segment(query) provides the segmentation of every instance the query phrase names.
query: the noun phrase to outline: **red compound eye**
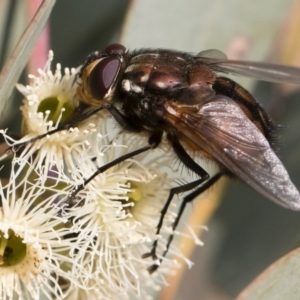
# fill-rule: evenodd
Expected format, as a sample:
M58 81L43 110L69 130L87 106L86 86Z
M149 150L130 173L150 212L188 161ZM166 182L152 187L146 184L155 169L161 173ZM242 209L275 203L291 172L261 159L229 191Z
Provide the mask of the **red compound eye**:
M94 68L91 72L89 76L89 87L92 97L98 100L102 100L105 96L112 85L119 71L121 63L118 57L108 57L99 61L99 62Z
M104 52L109 55L115 54L116 55L122 55L126 52L126 48L122 45L117 43L113 43L115 44L112 44L108 46L104 49Z

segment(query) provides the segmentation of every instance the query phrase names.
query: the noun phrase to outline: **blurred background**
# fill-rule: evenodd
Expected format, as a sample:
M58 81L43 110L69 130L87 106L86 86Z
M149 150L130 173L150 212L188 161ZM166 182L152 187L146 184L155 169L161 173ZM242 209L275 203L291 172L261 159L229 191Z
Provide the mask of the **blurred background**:
M54 61L61 63L63 67L75 67L81 64L90 52L103 48L111 42L121 41L127 48L131 49L144 47L167 48L197 53L203 50L215 48L227 54L229 58L271 62L300 66L300 1L290 0L281 1L265 0L242 1L234 0L192 0L188 1L172 0L167 1L91 0L87 1L73 0L57 1L52 12L46 32L47 40L55 55ZM201 239L205 242L205 247L186 246L195 264L193 268L180 273L175 277L168 279L171 286L154 295L154 299L186 299L219 300L234 299L247 284L278 258L300 245L300 218L299 213L288 211L263 198L251 189L240 182L234 181L213 188L207 202L201 200L190 205L185 218L201 225L208 225L209 231L202 234ZM300 100L299 87L284 84L280 85L253 81L243 78L234 77L235 80L248 88L271 114L280 126L279 155L287 169L295 185L300 189ZM39 1L9 0L0 0L0 68L5 62L29 21ZM9 127L11 131L18 132L20 127L19 108L21 97L16 91L12 96L1 120L1 128ZM25 83L28 77L25 69L20 81ZM188 241L179 241L184 245Z

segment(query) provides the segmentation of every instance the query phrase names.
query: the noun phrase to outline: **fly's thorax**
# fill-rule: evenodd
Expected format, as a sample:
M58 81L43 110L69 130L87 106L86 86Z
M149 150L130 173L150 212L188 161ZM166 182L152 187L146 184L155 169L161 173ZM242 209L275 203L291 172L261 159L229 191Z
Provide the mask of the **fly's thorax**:
M122 90L126 93L130 95L142 96L148 93L162 93L166 92L171 93L178 89L182 85L187 83L187 63L188 57L186 54L174 53L164 50L157 50L152 52L137 52L132 54L125 69L122 80Z
M199 109L205 99L209 99L215 95L212 86L216 77L213 71L202 62L185 53L176 52L172 52L164 50L158 50L154 51L136 52L129 55L120 86L120 99L123 104L123 112L132 119L141 123L143 127L150 127L159 126L168 132L170 125L165 124L165 118L167 103L179 103L183 105L192 106Z

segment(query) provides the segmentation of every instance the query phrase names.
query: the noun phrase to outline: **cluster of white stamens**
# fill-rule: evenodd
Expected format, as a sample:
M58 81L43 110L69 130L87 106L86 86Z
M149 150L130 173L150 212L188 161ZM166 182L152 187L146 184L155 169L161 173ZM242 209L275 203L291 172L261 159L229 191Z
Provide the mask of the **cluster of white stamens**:
M93 116L67 129L36 139L36 137L56 129L72 115L79 103L76 91L76 69L65 69L62 76L61 67L58 63L55 72L50 71L54 53L50 52L48 61L44 69L38 71L38 76L30 76L31 84L27 86L16 85L25 97L21 109L23 116L22 138L18 140L13 139L4 129L1 132L14 153L10 182L0 190L3 205L0 216L0 273L0 298L11 299L15 296L38 299L42 293L49 298L83 299L82 297L93 299L118 299L132 295L139 296L148 294L148 285L156 289L158 285L164 282L163 274L171 271L177 263L167 258L154 276L149 274L146 268L153 264L152 259L141 259L142 254L150 251L153 241L160 238L158 252L162 253L166 242L162 236L169 231L167 227L174 218L174 214L168 213L159 238L154 235L161 210L168 196L170 182L167 176L159 171L160 166L169 164L168 158L162 159L149 159L143 164L146 154L133 159L129 159L99 175L72 198L71 193L100 167L120 156L141 147L145 140L128 134L119 134L116 139L106 126L110 122L105 113ZM8 244L11 236L25 246L22 255L14 253L17 244ZM9 266L4 263L11 258L15 258L15 265ZM23 147L22 142L34 139ZM14 279L8 283L12 275Z

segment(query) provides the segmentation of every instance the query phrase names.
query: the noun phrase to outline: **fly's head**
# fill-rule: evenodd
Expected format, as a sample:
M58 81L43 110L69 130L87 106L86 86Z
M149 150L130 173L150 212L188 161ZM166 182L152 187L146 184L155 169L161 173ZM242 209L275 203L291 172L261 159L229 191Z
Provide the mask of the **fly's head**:
M86 61L79 72L79 78L81 78L81 84L78 88L77 92L82 102L90 106L97 107L111 101L119 79L123 72L127 50L123 45L117 44L111 44L101 52L95 52L88 56Z

